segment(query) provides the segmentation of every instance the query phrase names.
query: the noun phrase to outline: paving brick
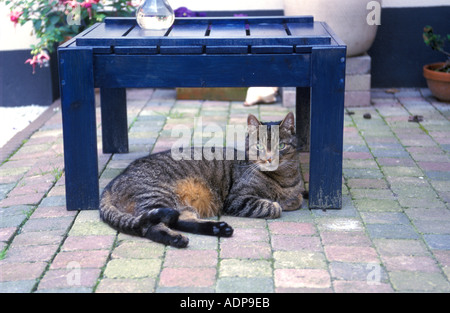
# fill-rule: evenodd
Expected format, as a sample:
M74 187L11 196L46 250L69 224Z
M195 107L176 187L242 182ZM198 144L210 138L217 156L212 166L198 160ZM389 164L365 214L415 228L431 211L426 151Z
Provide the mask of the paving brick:
M81 268L100 268L104 266L109 255L109 250L83 250L79 251L62 252L58 253L51 264L50 269L54 269L67 268L67 267L75 264Z
M234 259L225 259L220 261L219 270L219 277L272 277L272 266L270 261L266 260L256 260Z
M420 177L424 175L424 174L419 168L415 167L394 166L394 167L389 166L385 166L381 168L386 176L399 176L403 177L408 176Z
M363 226L362 222L358 219L354 218L346 218L338 217L336 218L323 218L317 221L318 228L321 232L328 231L350 232L352 231L359 232L363 230Z
M147 277L151 278L155 278L158 276L161 266L162 261L159 259L113 259L107 263L106 268L104 272L104 276L108 278L143 278Z
M442 292L446 292L450 291L450 285L448 281L442 274L438 273L430 273L407 271L397 271L389 273L392 284L395 290L400 291L407 291Z
M117 232L108 225L102 222L80 222L77 220L73 225L71 229L70 228L69 236L85 236L92 235L90 236L105 235L115 235Z
M367 189L386 189L389 187L388 186L385 180L381 179L368 179L354 178L350 178L352 179L348 179L347 184L350 188Z
M164 268L161 272L159 283L159 286L166 287L212 287L215 283L216 273L216 269L208 267L206 268Z
M267 229L263 228L242 228L234 227L234 229L233 236L229 238L226 238L226 242L230 243L233 242L237 243L244 242L252 242L259 241L268 242L269 240L269 235Z
M66 201L65 196L56 196L52 197L48 197L44 198L40 204L40 206L45 206L52 207L56 206L61 207L66 205Z
M328 271L321 269L276 269L274 272L274 276L275 286L278 288L329 288L331 285L330 275L329 275Z
M17 227L9 227L5 228L0 228L0 241L5 241L5 242L10 240L17 230Z
M133 241L120 243L120 245L113 250L112 255L113 258L127 258L138 259L159 258L164 255L165 247L164 245L147 240L143 241L135 242Z
M418 239L419 235L411 225L405 224L367 224L367 230L371 238L378 238L399 239Z
M220 245L220 258L237 258L260 259L268 259L272 257L270 244L267 242L250 242L242 241L244 242L230 241L226 241Z
M44 193L40 192L42 193L35 193L23 195L19 195L8 197L0 201L0 207L5 207L21 205L36 205L40 203L42 198L44 197Z
M415 161L409 158L377 158L378 163L384 168L387 167L397 166L406 167L414 167L416 166Z
M217 282L216 292L221 293L271 293L275 291L273 287L274 283L272 278L253 278L231 277L227 277L225 278L219 278Z
M40 207L36 208L30 218L47 218L60 217L64 217L68 216L72 217L76 216L78 212L76 211L68 211L65 206L54 206L50 207L38 206Z
M97 268L71 268L67 269L56 269L47 271L44 276L39 283L37 291L48 290L54 291L56 289L76 288L85 287L93 288L97 282L98 277L100 276L101 269Z
M401 212L402 210L400 206L397 201L392 200L376 199L362 199L360 200L355 200L354 203L357 209L361 212Z
M409 219L405 213L395 212L361 212L361 216L365 223L368 224L398 224L409 225L410 223Z
M429 234L423 236L425 240L425 241L429 246L431 249L442 250L450 250L450 235Z
M385 189L378 190L370 189L351 189L351 194L354 200L355 199L378 199L395 200L395 197L391 190Z
M371 247L365 247L349 246L351 247L343 246L325 246L324 248L326 256L329 261L351 262L362 263L362 262L369 263L377 263L379 262L377 254L375 250Z
M48 262L54 255L58 248L58 245L38 245L36 246L11 246L8 250L6 256L3 260L3 262L8 263L15 263L38 262Z
M44 271L47 266L46 262L21 263L17 262L9 263L2 261L0 263L0 282L11 281L25 281L34 280L40 277Z
M375 284L368 284L367 282L353 281L334 281L333 284L335 292L340 293L390 293L394 292L392 288L389 284L385 283Z
M0 282L0 292L3 293L30 293L33 289L37 281L33 280L26 280L24 281L16 281L4 282Z
M450 162L418 162L418 164L423 170L428 171L450 171Z
M282 235L312 235L316 234L315 226L311 223L306 223L284 222L270 222L269 225L269 229L273 234Z
M151 278L133 279L110 279L106 278L101 280L95 291L97 293L147 293L154 292L155 288L155 280Z
M322 251L322 246L319 237L310 236L303 236L281 235L273 235L271 238L271 246L274 251L280 250L284 251L288 251L303 250L303 249L313 251Z
M104 236L98 235L100 236L69 236L65 239L64 244L61 249L63 251L90 250L107 250L111 248L115 240L115 236Z
M315 268L326 269L327 267L324 254L320 252L317 252L305 250L301 250L299 251L275 251L273 257L275 261L274 264L274 268Z
M323 245L327 246L328 245L339 245L343 243L348 246L371 246L371 242L368 236L362 231L325 231L320 233Z
M344 177L348 179L354 178L367 179L381 179L383 176L379 169L360 169L344 168L343 171Z
M450 250L433 250L433 253L435 257L441 265L441 266L446 267L450 267Z
M218 260L218 255L217 251L213 250L170 250L166 252L165 259L163 266L173 268L179 267L181 268L212 267L216 268Z
M424 234L450 234L450 221L430 220L426 221L416 220L414 224L418 231Z
M374 239L373 242L379 253L383 256L395 256L408 255L423 256L430 255L426 248L422 241L417 240L403 239Z
M73 222L74 217L68 216L69 217L47 218L41 218L31 219L26 222L22 229L23 232L35 232L56 230L60 230L64 232L68 229Z
M388 271L405 271L428 272L440 272L440 269L432 258L427 256L386 256L382 258L384 265Z
M21 232L15 236L11 246L33 246L38 245L36 246L45 245L59 245L64 239L63 235L61 231L55 230L57 231L43 231L38 233L32 232Z
M386 271L380 264L376 263L358 263L336 262L331 262L329 266L330 268L331 277L335 280L358 281L363 281L369 284L379 283L383 283L388 282L388 276Z

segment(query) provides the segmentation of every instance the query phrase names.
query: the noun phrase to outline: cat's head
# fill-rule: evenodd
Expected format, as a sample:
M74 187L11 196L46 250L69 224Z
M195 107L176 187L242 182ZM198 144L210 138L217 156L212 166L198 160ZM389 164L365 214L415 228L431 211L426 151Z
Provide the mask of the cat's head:
M295 118L293 113L290 111L282 121L274 122L260 122L254 115L249 114L247 121L248 127L248 134L246 142L246 149L249 160L258 165L258 168L263 171L274 171L280 168L284 168L290 165L296 157L298 160L297 144L297 140L295 132Z

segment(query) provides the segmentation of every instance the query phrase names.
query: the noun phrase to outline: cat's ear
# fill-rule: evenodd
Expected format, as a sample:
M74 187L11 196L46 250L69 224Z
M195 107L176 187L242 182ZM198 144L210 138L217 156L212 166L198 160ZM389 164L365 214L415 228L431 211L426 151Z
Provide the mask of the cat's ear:
M291 112L289 112L280 124L280 128L283 128L291 132L291 134L294 134L295 132L295 118L293 113Z
M248 116L247 122L248 126L251 126L258 127L262 124L260 122L254 115L250 114Z

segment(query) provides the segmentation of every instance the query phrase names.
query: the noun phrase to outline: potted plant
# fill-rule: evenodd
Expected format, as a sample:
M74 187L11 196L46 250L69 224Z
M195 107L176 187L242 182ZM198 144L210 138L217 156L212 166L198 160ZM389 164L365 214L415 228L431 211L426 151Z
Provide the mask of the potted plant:
M129 16L134 10L134 2L127 0L117 0L108 2L96 0L5 0L0 0L10 7L10 19L15 25L20 24L31 23L33 27L33 32L39 41L36 45L31 45L31 57L24 62L31 64L34 73L37 65L42 66L48 65L50 58L50 54L54 51L56 46L61 43L74 36L95 23L100 22L107 16Z
M423 67L424 76L427 81L428 87L434 96L438 99L442 101L450 102L450 53L444 50L444 48L446 41L450 41L450 33L445 37L434 33L432 26L425 26L423 34L423 38L426 45L432 48L432 50L437 51L443 54L447 57L447 61L438 63L428 64Z
M284 11L286 15L313 15L316 21L326 21L330 26L347 45L347 56L350 57L364 54L371 46L376 36L378 25L380 25L381 11L381 0L376 1L368 0L284 0Z

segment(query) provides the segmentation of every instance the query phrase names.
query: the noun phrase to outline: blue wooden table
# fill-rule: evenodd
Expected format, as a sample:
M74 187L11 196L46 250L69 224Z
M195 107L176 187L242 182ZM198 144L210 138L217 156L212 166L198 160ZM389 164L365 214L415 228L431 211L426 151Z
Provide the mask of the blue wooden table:
M237 87L263 86L296 87L297 136L303 151L310 151L309 207L323 209L342 208L342 155L346 46L325 23L314 21L312 17L294 17L185 18L176 20L170 30L156 31L146 31L137 26L134 18L108 18L102 23L95 24L58 48L63 127L67 210L97 209L99 204L98 163L94 87L100 87L103 153L128 153L128 134L126 110L126 88L137 87Z

